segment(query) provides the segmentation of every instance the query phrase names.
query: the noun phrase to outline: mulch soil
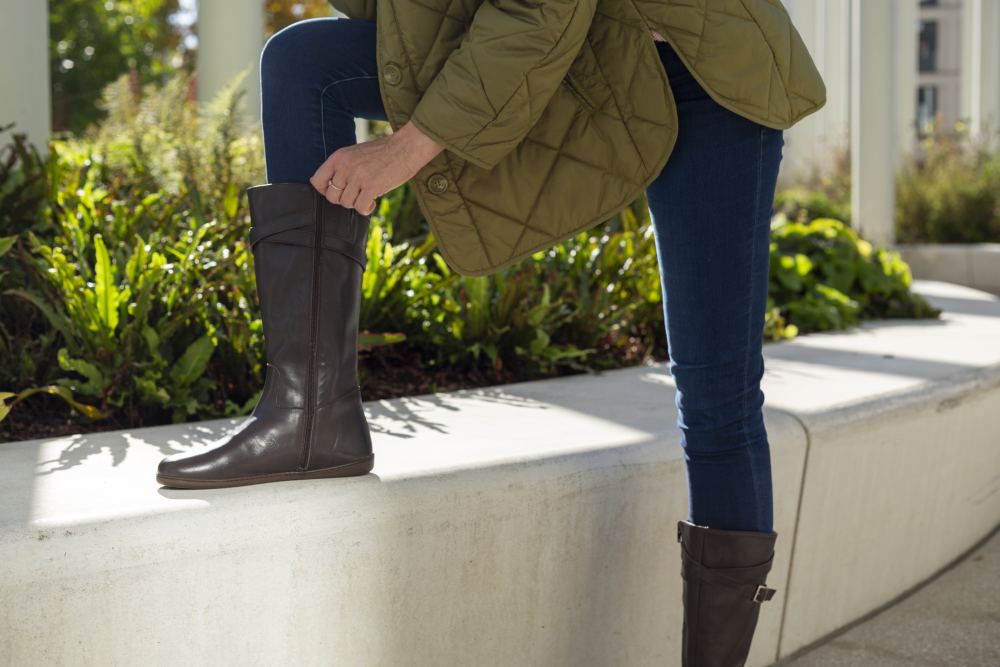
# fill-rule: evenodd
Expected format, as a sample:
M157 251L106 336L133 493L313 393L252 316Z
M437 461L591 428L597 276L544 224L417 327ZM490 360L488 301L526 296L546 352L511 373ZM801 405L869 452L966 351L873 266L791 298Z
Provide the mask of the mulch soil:
M530 374L486 364L475 366L441 365L425 362L417 351L403 343L366 350L359 355L359 381L365 401L429 394L460 389L476 388L578 374L571 368L550 375ZM72 409L60 398L44 394L35 394L16 406L0 425L0 443L159 425L170 423L170 414L164 414L159 422L149 418L132 423L125 420L110 419L90 421ZM654 351L649 355L641 344L628 348L615 350L613 357L620 367L637 365L647 358L658 361L666 361L665 351Z

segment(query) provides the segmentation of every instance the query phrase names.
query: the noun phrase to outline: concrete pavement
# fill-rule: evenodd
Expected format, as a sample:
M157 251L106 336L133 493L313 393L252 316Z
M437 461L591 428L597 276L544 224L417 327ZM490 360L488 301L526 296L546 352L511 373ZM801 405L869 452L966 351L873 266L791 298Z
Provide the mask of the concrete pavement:
M811 650L807 646L798 657L794 656L775 664L784 667L995 667L1000 664L1000 531L995 530L992 535L956 564L900 601L877 614L859 622L843 633Z

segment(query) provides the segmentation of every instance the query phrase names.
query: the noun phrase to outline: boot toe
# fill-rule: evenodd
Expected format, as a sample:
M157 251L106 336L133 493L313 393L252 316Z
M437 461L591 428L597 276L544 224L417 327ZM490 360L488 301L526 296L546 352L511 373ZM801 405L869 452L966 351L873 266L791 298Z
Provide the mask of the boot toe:
M158 482L166 486L181 486L184 481L198 481L203 475L205 467L198 452L180 452L169 455L161 460L158 465L156 478Z

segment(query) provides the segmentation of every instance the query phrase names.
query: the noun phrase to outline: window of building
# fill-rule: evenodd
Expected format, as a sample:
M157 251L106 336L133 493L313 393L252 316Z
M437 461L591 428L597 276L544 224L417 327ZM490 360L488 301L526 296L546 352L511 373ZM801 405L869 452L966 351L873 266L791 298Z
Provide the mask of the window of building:
M937 70L938 54L938 21L921 21L918 42L919 72L932 72Z

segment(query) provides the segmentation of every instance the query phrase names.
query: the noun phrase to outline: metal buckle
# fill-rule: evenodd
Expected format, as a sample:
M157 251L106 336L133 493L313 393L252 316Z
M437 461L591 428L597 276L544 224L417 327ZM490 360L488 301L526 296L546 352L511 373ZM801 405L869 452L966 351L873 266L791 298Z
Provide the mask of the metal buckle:
M775 590L762 584L758 585L752 598L754 602L760 603L769 600L773 597Z

